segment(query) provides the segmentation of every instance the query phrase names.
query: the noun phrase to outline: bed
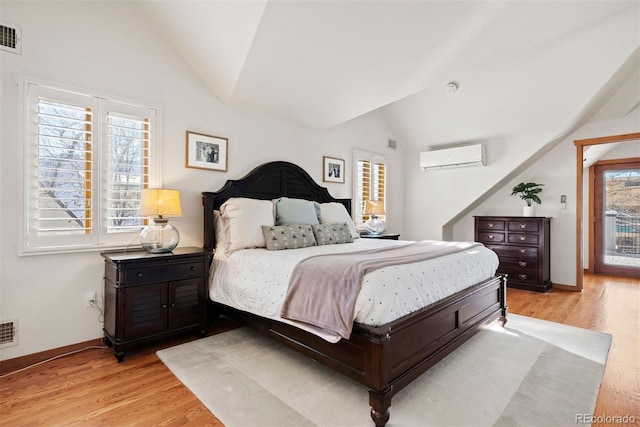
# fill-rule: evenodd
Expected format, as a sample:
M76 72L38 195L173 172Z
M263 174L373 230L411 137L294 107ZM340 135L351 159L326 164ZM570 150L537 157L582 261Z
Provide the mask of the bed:
M389 419L392 396L458 347L484 326L498 319L505 324L507 316L506 295L506 277L502 275L492 276L399 318L383 324L372 326L357 322L353 323L349 339L343 339L333 342L315 333L276 319L261 316L211 300L211 311L216 315L224 315L237 319L297 351L367 386L372 419L376 426L384 426ZM262 164L240 180L229 180L218 192L203 192L204 222L204 249L213 251L216 246L216 233L214 225L214 214L227 200L239 197L270 201L282 197L310 200L320 203L341 203L350 214L351 199L334 199L325 188L320 186L301 168L293 163L278 161Z

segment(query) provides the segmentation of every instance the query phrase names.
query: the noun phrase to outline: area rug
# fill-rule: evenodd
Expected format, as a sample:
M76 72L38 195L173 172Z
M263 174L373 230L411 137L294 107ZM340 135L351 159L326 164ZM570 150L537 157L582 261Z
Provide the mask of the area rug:
M512 314L505 328L496 322L484 329L396 395L392 399L390 426L576 426L576 415L593 413L611 341L611 335ZM159 351L158 356L179 379L228 427L275 426L373 426L369 413L367 388L247 328L241 328Z

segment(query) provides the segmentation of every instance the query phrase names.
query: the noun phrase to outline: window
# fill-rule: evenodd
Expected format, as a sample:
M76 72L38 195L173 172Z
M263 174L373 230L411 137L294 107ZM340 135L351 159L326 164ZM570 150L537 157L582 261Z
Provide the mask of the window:
M356 151L354 154L354 171L355 175L354 179L355 187L354 213L353 214L354 220L357 225L365 222L369 219L369 215L365 215L364 210L366 200L373 200L382 201L385 207L386 212L386 184L387 160L385 156L361 151ZM386 221L386 215L379 216L380 221Z
M24 253L90 249L98 247L127 245L135 238L147 220L138 216L141 190L158 184L154 178L157 153L157 109L85 94L25 80L26 102L26 130L25 207L26 223L23 249Z

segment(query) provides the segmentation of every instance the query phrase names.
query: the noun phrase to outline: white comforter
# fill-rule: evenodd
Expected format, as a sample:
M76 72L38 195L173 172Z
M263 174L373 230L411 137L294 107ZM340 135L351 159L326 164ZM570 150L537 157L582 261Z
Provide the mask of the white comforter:
M458 253L425 261L382 268L365 275L360 293L356 303L355 321L364 325L377 326L392 321L493 276L498 266L498 258L494 252L482 246L476 246ZM319 246L290 250L270 251L263 249L247 249L237 251L229 255L218 250L215 255L210 278L210 298L214 301L258 315L298 326L332 342L338 341L340 337L327 335L311 327L284 319L279 316L288 287L289 277L295 265L304 258L319 254L348 252L404 243L400 241L375 239L356 239L353 243L347 244ZM465 242L441 242L446 245L461 245L466 248L472 244Z

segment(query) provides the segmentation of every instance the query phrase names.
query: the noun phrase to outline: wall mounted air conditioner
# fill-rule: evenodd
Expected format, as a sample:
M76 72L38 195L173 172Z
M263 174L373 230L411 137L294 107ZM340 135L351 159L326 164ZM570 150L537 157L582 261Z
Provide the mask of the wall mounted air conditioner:
M485 147L481 144L472 145L429 151L420 153L420 167L425 170L431 170L449 168L477 166L486 166L486 160Z

